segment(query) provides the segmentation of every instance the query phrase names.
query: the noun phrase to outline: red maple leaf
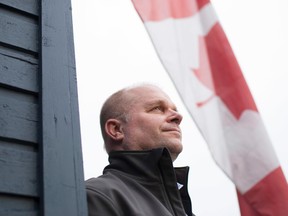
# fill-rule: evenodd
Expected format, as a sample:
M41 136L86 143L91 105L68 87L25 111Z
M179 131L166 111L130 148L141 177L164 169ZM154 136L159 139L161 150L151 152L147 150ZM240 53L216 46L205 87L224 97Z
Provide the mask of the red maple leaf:
M234 55L230 45L226 37L224 32L219 23L216 23L207 35L199 38L199 58L200 60L198 69L192 69L199 81L214 93L213 97L218 95L234 116L239 119L243 111L248 109L258 111L252 96L242 73L239 65ZM207 100L198 103L197 106L202 106L208 102L211 98L207 98Z

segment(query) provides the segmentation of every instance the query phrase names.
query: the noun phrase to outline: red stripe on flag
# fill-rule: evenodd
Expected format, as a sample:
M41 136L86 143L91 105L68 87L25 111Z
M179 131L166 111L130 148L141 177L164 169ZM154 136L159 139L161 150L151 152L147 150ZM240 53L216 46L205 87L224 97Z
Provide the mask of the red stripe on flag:
M213 91L215 96L219 96L236 118L239 119L243 111L248 110L253 110L257 112L256 106L237 61L227 38L220 24L216 23L207 35L199 38L199 55L200 61L199 68L193 70L197 78L208 88ZM199 104L203 104L200 101Z
M205 5L211 1L209 0L131 0L134 4L135 8L144 22L147 21L158 21L163 20L169 18L182 18L189 17L193 15L199 11ZM161 10L158 9L161 8Z
M242 195L237 191L241 214L243 216L287 216L288 212L288 186L281 167L278 167L249 190L249 191Z

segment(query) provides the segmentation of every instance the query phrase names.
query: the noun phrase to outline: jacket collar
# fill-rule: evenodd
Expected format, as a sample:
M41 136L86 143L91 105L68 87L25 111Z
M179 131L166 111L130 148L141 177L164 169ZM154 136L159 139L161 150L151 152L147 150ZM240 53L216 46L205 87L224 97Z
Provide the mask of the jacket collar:
M126 174L135 176L137 178L141 178L144 180L149 179L149 181L153 180L155 181L159 180L159 176L161 169L173 169L172 160L169 151L165 148L157 148L159 149L154 149L146 151L112 151L109 155L109 165L103 171L113 169L122 172Z
M174 168L173 165L172 159L169 152L168 148L159 148L145 151L114 151L110 152L109 157L109 165L105 167L104 172L109 169L113 169L124 172L130 175L134 175L143 178L155 179L155 176L164 172L160 170L165 170L165 172L173 170L171 178L176 181L183 185L187 185L189 168L188 166L184 167L178 167ZM176 175L176 180L174 176L174 175Z
M132 177L141 181L151 182L152 181L158 182L162 182L169 191L174 194L174 193L178 194L177 182L184 186L179 190L180 197L175 196L171 196L172 201L178 203L181 196L182 203L185 210L189 216L192 215L192 208L187 186L189 167L173 168L172 160L169 152L167 148L159 148L146 151L112 151L109 155L109 165L105 167L104 172L111 170L119 171L126 175L131 175Z

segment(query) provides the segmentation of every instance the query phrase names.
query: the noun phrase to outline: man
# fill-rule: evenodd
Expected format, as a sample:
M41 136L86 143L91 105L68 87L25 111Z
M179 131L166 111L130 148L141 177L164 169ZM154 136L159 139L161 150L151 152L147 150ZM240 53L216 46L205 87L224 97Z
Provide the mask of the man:
M93 178L86 181L87 196L89 216L193 216L189 195L187 191L187 183L188 167L174 169L172 163L182 151L181 131L179 126L183 117L178 112L176 107L170 99L162 90L155 86L144 84L146 85L135 86L123 89L115 93L107 99L102 108L100 115L100 123L106 150L109 155L109 160L110 164L104 169L103 175L97 178Z

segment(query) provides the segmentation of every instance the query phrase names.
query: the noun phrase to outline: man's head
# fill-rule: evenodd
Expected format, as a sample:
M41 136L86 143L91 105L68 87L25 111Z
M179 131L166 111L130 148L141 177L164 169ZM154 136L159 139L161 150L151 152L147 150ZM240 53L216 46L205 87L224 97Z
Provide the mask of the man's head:
M100 115L100 124L105 145L107 152L114 150L148 150L161 147L167 147L169 150L174 161L182 150L181 131L179 126L183 117L178 113L175 105L165 93L159 88L153 85L146 85L148 84L123 89L110 96L103 105Z

